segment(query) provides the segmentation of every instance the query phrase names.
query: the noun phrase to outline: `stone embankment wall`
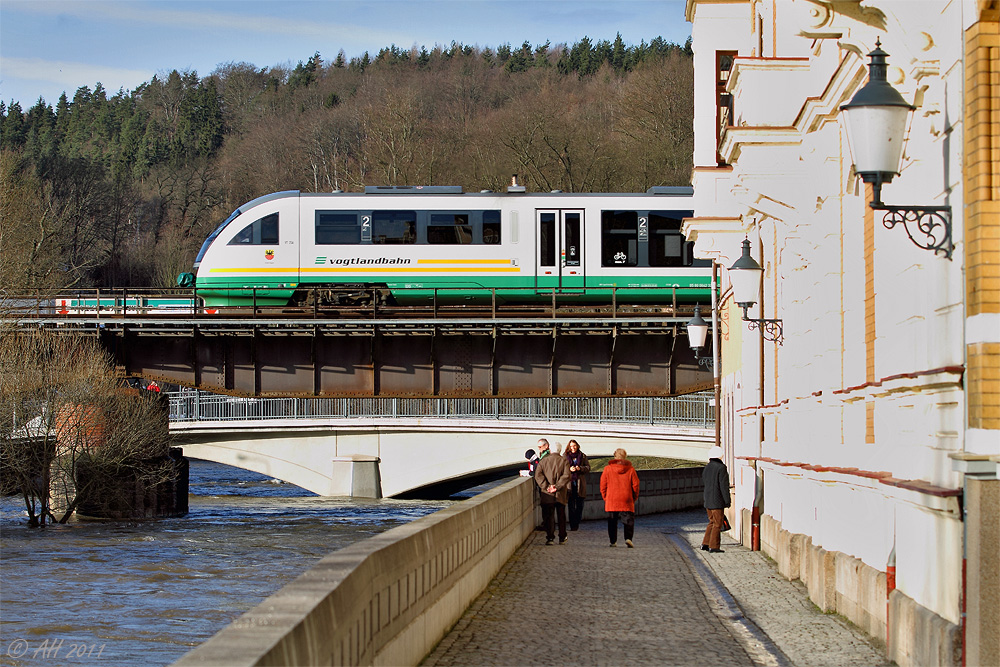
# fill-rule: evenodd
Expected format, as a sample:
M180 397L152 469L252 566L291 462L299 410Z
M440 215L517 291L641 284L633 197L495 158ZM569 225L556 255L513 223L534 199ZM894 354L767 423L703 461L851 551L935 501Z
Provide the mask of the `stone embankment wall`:
M432 649L536 527L533 481L519 478L460 503L327 555L315 566L175 663L179 665L386 665L417 664Z
M679 468L637 471L640 481L640 492L636 504L636 515L642 515L703 506L703 488L702 476L703 466L688 468ZM588 520L602 519L606 517L603 501L600 494L600 480L601 472L590 472L588 476L586 486L587 500L584 506L583 519Z
M307 665L330 664L353 665L416 665L431 651L541 521L535 481L520 477L465 501L330 554L318 564L178 661L177 666ZM639 472L641 486L638 513L648 513L701 504L701 467ZM604 518L599 489L599 472L588 477L588 499L585 517Z

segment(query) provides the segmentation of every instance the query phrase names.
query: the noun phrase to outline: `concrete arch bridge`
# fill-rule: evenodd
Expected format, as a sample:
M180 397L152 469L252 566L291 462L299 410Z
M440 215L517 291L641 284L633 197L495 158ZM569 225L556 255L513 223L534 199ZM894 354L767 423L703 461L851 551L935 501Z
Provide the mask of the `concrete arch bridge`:
M553 443L577 439L588 456L609 456L620 446L632 456L655 456L704 462L715 435L710 396L702 394L670 398L552 399L241 399L196 393L171 397L171 430L187 457L217 462L265 474L325 496L392 497L431 487L455 490L526 468L525 453L543 436Z

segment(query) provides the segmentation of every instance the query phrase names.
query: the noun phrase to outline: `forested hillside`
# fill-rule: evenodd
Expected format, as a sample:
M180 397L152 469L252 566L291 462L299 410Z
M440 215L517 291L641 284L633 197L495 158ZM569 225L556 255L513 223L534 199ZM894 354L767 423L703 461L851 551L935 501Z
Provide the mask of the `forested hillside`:
M171 286L178 272L189 270L200 243L234 208L257 196L280 190L357 191L368 185L463 185L467 191L502 190L515 172L530 191L643 191L651 186L689 184L692 148L692 70L690 44L680 46L657 39L629 47L618 38L614 42L582 40L571 46L471 47L454 43L447 48L401 50L395 46L348 60L342 52L328 63L317 53L295 67L260 68L245 62L223 64L206 77L175 70L130 92L81 87L70 100L64 93L54 107L41 99L25 111L17 101L0 105L0 288L10 291L87 286Z

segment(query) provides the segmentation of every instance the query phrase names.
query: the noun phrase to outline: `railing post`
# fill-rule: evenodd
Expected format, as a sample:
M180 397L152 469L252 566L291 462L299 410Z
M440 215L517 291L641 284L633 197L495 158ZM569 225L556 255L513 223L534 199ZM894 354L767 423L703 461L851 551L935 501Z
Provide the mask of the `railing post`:
M200 409L200 403L201 389L195 389L195 392L193 404L193 417L195 421L200 421L201 410Z

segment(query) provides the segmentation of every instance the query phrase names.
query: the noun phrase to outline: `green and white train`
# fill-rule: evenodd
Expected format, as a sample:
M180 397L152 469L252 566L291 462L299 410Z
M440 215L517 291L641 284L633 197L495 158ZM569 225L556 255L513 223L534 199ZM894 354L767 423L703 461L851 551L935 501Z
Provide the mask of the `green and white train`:
M280 192L260 197L238 208L206 239L194 263L194 272L179 275L178 285L194 288L206 307L256 305L294 306L357 304L377 298L399 303L456 302L494 299L506 303L549 302L555 293L561 301L609 301L612 290L618 303L688 303L709 301L711 264L693 259L691 246L681 234L682 219L693 215L691 188L652 188L646 193L527 193L518 185L505 192L464 193L459 186L421 187L368 187L364 193L326 193Z

